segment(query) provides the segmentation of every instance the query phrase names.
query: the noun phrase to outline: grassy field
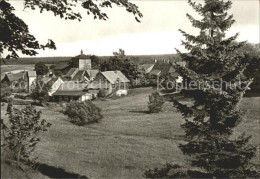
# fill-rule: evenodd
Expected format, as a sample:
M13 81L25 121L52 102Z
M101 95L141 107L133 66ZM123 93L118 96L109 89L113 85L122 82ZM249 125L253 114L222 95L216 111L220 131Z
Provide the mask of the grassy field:
M18 70L20 71L25 70L25 71L30 70L34 70L35 65L31 64L32 65L1 65L1 74L8 72L10 72Z
M61 113L62 108L57 106L53 106L46 108L36 107L43 111L43 117L53 124L48 132L42 134L42 138L34 155L39 157L39 162L52 166L63 169L68 172L72 172L87 176L91 178L141 178L145 170L163 165L167 162L172 163L184 164L185 157L178 148L178 144L184 141L182 139L183 132L179 125L183 123L181 115L174 109L170 103L165 104L162 113L156 114L148 114L147 110L148 95L154 90L150 88L139 88L131 91L129 96L115 100L101 101L95 101L94 103L102 108L104 118L100 123L89 125L85 127L79 127L70 123L68 118ZM247 111L246 119L237 129L235 135L239 132L244 132L254 136L251 142L259 146L259 97L254 98L245 98L241 103L241 108ZM259 164L259 155L255 158L254 163ZM1 116L4 117L4 110L6 107L2 107Z

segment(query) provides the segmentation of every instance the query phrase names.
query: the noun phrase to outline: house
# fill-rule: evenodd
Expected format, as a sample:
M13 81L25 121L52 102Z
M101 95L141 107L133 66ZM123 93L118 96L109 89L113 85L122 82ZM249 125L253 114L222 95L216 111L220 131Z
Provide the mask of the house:
M117 93L115 92L119 90L123 91L122 90L127 92L129 88L130 80L127 79L124 74L120 71L105 71L103 72L99 72L96 76L94 80L87 86L86 90L91 93L98 93L99 90L105 90L107 95L114 93Z
M68 81L72 81L87 82L89 81L88 75L87 71L83 70L79 70L78 68L71 68L68 72L64 77L64 80Z
M71 81L73 77L77 74L78 70L78 68L73 68L69 69L69 71L64 75L64 79L69 80L67 81Z
M168 74L172 74L173 76L175 73L177 77L178 75L178 73L177 73L175 68L173 64L168 61L169 62L164 61L162 62L156 62L153 67L151 71L150 70L149 75L153 75L160 76ZM186 62L175 62L176 65L179 65L184 67L186 64Z
M35 82L37 78L37 76L36 71L27 71L28 87L27 85L29 94L31 91L31 87L34 81Z
M60 77L46 77L41 80L44 84L49 86L50 88L49 93L48 91L49 96L52 96L53 92L54 94L64 82Z
M94 98L96 96L92 94L85 91L83 90L86 88L87 84L83 83L80 83L71 81L67 81L67 82L62 83L58 89L52 94L52 101L59 102L63 101L68 102L73 100L76 101L81 101L90 100Z
M164 61L165 62L156 62L153 67L151 71L150 70L149 75L152 75L161 76L166 74L175 72L175 70L172 64L170 63L168 63Z
M21 80L25 79L26 73L27 72L21 72L17 73L14 73L16 74L10 73L5 74L2 80L1 79L1 83L5 83L9 86L18 84L20 80Z
M138 70L143 74L147 74L150 73L150 72L153 68L154 64L142 64L138 66Z
M69 62L65 61L67 62L59 62L53 69L54 73L60 71L64 74L66 74L69 70L71 68Z
M93 81L98 73L99 73L99 70L95 70L91 69L93 70L86 70L87 74L87 79L88 77L89 81Z

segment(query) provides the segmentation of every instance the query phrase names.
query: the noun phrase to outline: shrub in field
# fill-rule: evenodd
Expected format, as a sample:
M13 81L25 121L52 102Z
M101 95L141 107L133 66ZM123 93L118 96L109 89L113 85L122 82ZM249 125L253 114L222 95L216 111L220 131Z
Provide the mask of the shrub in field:
M101 109L94 104L90 101L79 102L73 101L67 105L67 106L64 113L69 116L71 122L79 126L83 126L87 124L99 122L103 117L101 113Z
M144 173L144 177L147 178L153 179L166 178L187 178L188 176L186 172L182 170L182 167L178 165L172 165L167 163L164 167L160 168L156 168L153 170L148 170Z
M156 93L152 93L149 97L149 101L148 106L150 114L151 113L157 113L162 111L162 105L164 104L164 100L162 98L159 94L158 92L154 92Z
M20 161L27 162L31 161L30 155L35 149L37 144L40 140L38 134L42 131L47 131L47 128L51 126L51 124L46 122L46 120L41 118L41 111L37 111L34 107L30 106L26 106L26 107L22 109L18 109L14 108L12 103L10 102L7 107L8 125L6 125L2 119L1 123L1 127L3 140L3 145L2 147L6 148L11 155L13 160L15 160L19 164Z
M101 89L98 93L98 97L102 97L100 98L106 97L106 90L105 89Z
M45 84L41 81L39 81L37 80L32 86L33 89L32 90L31 96L33 100L37 101L38 100L41 104L48 101L49 100L49 96L48 92L51 88L49 84Z

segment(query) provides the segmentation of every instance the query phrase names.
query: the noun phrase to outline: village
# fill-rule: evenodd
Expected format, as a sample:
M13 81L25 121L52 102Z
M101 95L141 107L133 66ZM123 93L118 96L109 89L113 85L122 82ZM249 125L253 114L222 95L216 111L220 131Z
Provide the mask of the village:
M1 132L1 179L48 179L53 178L122 179L219 178L260 178L260 112L260 59L259 28L259 3L255 1L207 0L168 1L90 0L24 0L18 1L0 0L0 74Z
M98 97L110 97L115 96L119 97L128 95L129 86L131 87L130 81L120 70L110 71L100 71L100 69L92 68L90 55L85 55L81 49L81 53L71 59L78 64L78 67L72 66L70 61L60 62L55 65L50 70L50 65L46 74L38 76L36 71L16 70L8 72L3 75L1 82L3 86L8 86L16 90L15 94L23 95L29 97L35 87L37 82L42 82L42 85L49 86L48 93L49 98L47 102L60 102L81 101L96 99L102 91L102 95ZM137 67L140 74L158 77L162 75L172 74L176 79L176 83L182 83L182 77L175 71L174 64L169 60L158 60L154 59L154 63L142 64ZM185 66L185 62L177 61L175 64ZM140 79L136 78L134 82L140 82ZM60 75L58 77L54 74Z

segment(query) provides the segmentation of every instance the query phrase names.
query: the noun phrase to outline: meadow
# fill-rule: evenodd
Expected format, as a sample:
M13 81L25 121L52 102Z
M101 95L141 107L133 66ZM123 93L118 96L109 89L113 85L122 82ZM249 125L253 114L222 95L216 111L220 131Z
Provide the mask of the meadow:
M33 155L38 157L38 161L47 165L62 169L68 172L75 173L92 178L141 178L145 170L164 165L166 162L187 165L185 162L185 157L179 149L177 145L183 142L183 137L184 133L180 126L184 122L179 112L173 107L171 103L166 103L163 108L163 112L156 114L151 114L147 113L148 96L155 90L151 88L139 88L131 90L128 96L113 100L98 100L93 102L98 106L101 107L104 117L100 123L88 125L83 127L73 125L66 116L61 113L62 109L58 104L53 104L47 107L37 107L42 113L43 118L53 124L48 132L41 134L42 139ZM259 106L260 97L253 97L251 98L244 98L240 104L241 108L246 111L245 119L237 128L234 134L236 136L242 132L253 136L251 142L259 147ZM256 165L260 166L259 156L259 152L253 161ZM2 106L1 115L4 118L6 106Z

